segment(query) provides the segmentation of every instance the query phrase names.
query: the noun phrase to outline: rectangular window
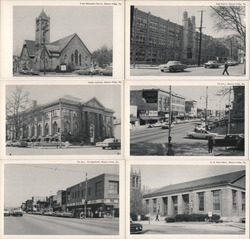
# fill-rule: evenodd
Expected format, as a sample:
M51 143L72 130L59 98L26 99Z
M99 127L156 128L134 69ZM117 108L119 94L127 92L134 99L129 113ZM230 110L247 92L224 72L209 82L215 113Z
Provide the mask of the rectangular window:
M67 200L70 200L70 192L67 192Z
M118 196L119 192L119 182L117 181L109 181L109 194L117 194Z
M220 210L220 190L216 190L214 191L213 192L213 210Z
M80 196L80 191L78 189L78 199Z
M199 211L204 211L204 192L200 192L199 194L198 192L198 203Z
M172 196L172 199L174 207L174 213L175 215L178 214L178 196Z
M237 210L237 191L236 190L232 190L232 204L233 210Z
M95 185L95 195L97 196L101 196L102 194L102 181L98 182L96 182Z
M241 192L242 204L242 211L245 211L245 192Z
M90 197L91 193L91 189L92 188L88 187L88 194Z
M153 212L155 213L157 210L157 199L153 199Z

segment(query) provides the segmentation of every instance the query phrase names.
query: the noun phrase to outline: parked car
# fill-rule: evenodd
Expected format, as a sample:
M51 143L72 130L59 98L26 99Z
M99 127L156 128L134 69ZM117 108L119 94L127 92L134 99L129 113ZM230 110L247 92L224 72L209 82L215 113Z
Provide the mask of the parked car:
M162 127L163 123L159 122L157 122L153 124L148 124L148 126L146 127L151 128Z
M166 64L163 64L159 66L160 71L163 72L167 71L171 72L176 71L184 71L185 68L186 70L187 66L188 65L183 64L182 65L180 61L170 61Z
M113 68L111 67L107 67L104 69L100 69L99 71L99 75L105 75L112 76L113 72Z
M236 61L229 61L227 62L228 66L234 66L238 65L238 62Z
M187 136L192 139L194 138L201 139L206 139L208 140L210 136L214 137L218 135L217 133L212 133L206 130L198 130L200 131L192 132L187 133Z
M4 209L4 216L10 216L10 212L6 209Z
M23 140L9 140L6 142L6 146L9 147L9 146L16 147L28 147L28 145L27 141Z
M215 137L215 146L230 146L237 147L239 149L244 149L244 135L242 134L230 134L226 135Z
M203 123L196 123L195 126L194 130L196 131L205 130L205 122Z
M74 71L74 73L81 75L95 75L99 73L99 68L87 67L84 68L79 70Z
M164 129L169 129L169 123L167 122L164 124L163 124L161 128ZM171 124L171 128L175 127L174 126L174 124Z
M204 63L204 67L207 68L218 68L219 67L219 63L218 65L217 61L209 61L206 63Z
M15 216L23 216L23 211L19 208L14 208L12 212L12 215Z
M96 145L98 147L102 147L102 149L110 148L112 149L116 149L121 147L121 143L120 139L112 138L109 138L105 139L105 140L101 142L97 142Z
M133 234L137 234L142 232L143 228L142 224L138 223L134 223L131 218L130 221L130 233Z

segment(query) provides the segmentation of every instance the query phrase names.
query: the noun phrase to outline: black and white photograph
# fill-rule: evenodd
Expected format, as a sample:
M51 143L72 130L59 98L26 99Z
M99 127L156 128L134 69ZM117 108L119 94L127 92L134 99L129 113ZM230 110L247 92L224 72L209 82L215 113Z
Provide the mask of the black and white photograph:
M225 234L232 235L245 235L246 231L245 224L247 208L248 208L246 197L247 193L246 188L246 166L240 165L162 165L151 165L140 164L138 165L131 165L130 170L130 234L141 234L142 238L144 234L212 234L221 235Z
M4 235L119 235L119 209L120 202L119 183L119 164L115 163L108 163L102 164L85 162L81 164L5 164L4 169Z
M46 76L50 77L57 76L66 76L70 77L77 76L113 76L113 7L108 5L106 6L92 6L91 5L77 6L13 6L13 76Z
M228 78L234 76L245 76L246 72L246 25L247 21L246 14L246 4L234 2L230 5L225 2L224 4L208 5L175 5L175 6L144 4L130 6L130 32L128 33L130 36L130 76L160 76L164 77L179 76L219 76Z
M122 111L121 104L121 84L96 84L77 85L6 85L6 155L10 156L23 155L121 155L121 115Z
M160 83L159 85L130 85L130 156L211 156L245 156L245 83L225 84L222 86L216 84L210 85L172 85L165 83L164 85Z

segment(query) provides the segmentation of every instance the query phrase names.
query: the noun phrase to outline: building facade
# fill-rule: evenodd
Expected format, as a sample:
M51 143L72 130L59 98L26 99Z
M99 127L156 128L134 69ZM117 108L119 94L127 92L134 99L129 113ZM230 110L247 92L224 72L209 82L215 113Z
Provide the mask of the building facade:
M20 118L17 120L22 123L17 130L16 121L17 121L16 116L9 116L7 119L6 134L8 139L21 138L28 138L36 140L40 140L44 139L49 140L57 140L61 137L61 141L83 141L87 143L94 143L110 137L114 137L114 126L113 117L114 111L103 106L95 97L85 102L78 98L69 95L65 95L57 100L41 106L36 106L36 102L34 102L34 107L27 112L20 114Z
M170 93L166 91L159 89L145 89L141 90L130 90L130 106L137 106L137 117L140 121L140 124L145 124L160 121L166 121L169 119L170 103ZM172 94L171 101L171 106L172 121L177 118L185 118L185 98L175 94Z
M155 215L158 213L163 216L173 216L179 214L206 214L210 213L220 215L222 219L227 220L236 220L236 221L245 216L246 203L245 196L245 189L246 185L245 176L245 170L211 177L179 184L171 185L158 189L152 191L151 193L143 195L143 203L147 210L151 215Z
M187 117L192 118L197 118L197 109L198 109L197 105L197 101L193 100L186 100L185 103L185 112L187 116Z
M23 47L21 53L18 67L14 68L20 70L39 71L69 71L92 65L91 64L91 54L88 49L76 33L70 35L56 41L50 43L50 19L42 9L42 11L35 21L35 40L24 40Z
M101 217L108 216L119 217L119 176L114 174L102 174L98 176L79 183L70 187L66 189L66 206L69 211L74 211L75 213L80 215L80 213L85 211L85 205L86 207L87 217Z
M198 60L198 56L200 39L200 33L195 30L197 29L195 16L188 17L188 13L185 11L183 12L182 25L180 25L153 15L150 12L146 13L132 6L131 7L131 20L130 25L131 29L130 34L130 60L131 64L137 63L146 64L158 64L167 62L173 60L188 64L197 64ZM220 41L210 36L202 34L202 40L201 63L203 63L209 60L216 60L219 62L224 62L229 59L229 48Z

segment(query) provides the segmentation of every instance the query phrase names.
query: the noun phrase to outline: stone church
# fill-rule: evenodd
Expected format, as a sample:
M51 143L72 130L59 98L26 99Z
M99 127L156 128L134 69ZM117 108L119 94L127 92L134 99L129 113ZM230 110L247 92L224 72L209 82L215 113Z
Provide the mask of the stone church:
M42 11L35 21L36 26L35 29L35 41L31 40L25 40L22 49L20 59L19 70L40 71L46 70L47 71L69 71L82 68L80 67L89 67L91 64L91 54L89 50L76 33L75 33L50 43L50 19L43 10Z

